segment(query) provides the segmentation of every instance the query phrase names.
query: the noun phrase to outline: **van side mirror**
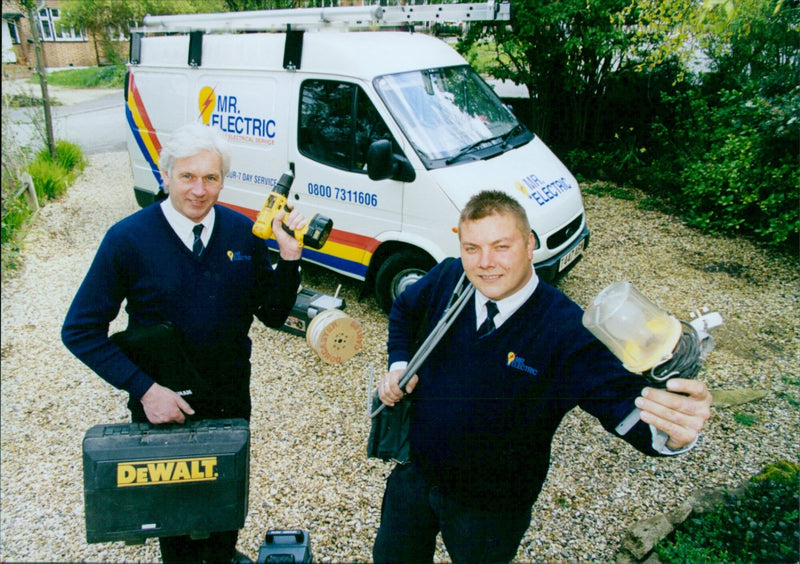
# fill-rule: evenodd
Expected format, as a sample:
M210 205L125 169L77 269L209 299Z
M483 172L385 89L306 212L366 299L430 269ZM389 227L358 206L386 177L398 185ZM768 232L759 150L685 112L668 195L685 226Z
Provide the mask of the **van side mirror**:
M371 180L383 180L388 178L403 182L411 182L415 180L415 173L410 163L404 156L393 153L392 142L385 139L375 141L370 145L367 156L367 167L368 175Z

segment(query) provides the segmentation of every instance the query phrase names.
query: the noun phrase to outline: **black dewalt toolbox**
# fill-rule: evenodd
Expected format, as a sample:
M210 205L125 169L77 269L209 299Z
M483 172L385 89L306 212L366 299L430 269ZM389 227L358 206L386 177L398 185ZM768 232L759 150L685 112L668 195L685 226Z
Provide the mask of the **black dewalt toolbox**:
M119 541L139 544L149 537L185 535L201 538L211 532L240 529L244 526L248 503L249 481L249 426L244 419L190 421L184 425L154 425L138 423L97 425L88 430L83 441L84 497L87 543Z

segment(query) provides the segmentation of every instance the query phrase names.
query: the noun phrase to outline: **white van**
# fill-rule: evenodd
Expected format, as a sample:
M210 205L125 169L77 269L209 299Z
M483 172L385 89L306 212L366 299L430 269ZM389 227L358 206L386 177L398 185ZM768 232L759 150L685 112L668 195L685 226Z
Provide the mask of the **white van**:
M224 132L233 147L232 166L219 202L254 218L282 173L292 168L295 178L289 198L308 217L317 212L333 220L333 231L321 250L304 249L304 259L365 282L387 312L394 297L439 261L459 254L457 227L459 211L472 194L485 189L502 189L517 198L526 208L538 242L533 259L540 278L552 281L565 273L583 253L589 237L580 190L576 179L538 137L523 127L493 91L449 44L426 34L391 31L298 30L294 24L285 32L248 31L279 19L315 11L303 9L192 16L145 17L145 29L132 34L130 66L125 93L129 148L137 200L143 206L152 203L164 189L157 164L160 146L174 130L188 122L199 121ZM326 21L347 8L331 8L323 17ZM222 26L229 31L211 33Z

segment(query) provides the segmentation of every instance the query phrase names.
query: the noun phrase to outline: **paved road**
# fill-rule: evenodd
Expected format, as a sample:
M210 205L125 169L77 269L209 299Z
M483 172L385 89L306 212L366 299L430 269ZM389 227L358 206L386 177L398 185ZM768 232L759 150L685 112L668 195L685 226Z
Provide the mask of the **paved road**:
M61 101L66 105L53 106L53 124L54 134L57 139L65 139L79 144L87 155L111 151L124 151L126 147L125 131L127 127L124 114L122 91L109 91L97 97L92 91L74 91L67 93L62 89L55 93L51 92L51 98ZM27 145L35 150L44 146L44 126L43 111L37 107L8 110L9 119L13 127L12 131L20 145Z

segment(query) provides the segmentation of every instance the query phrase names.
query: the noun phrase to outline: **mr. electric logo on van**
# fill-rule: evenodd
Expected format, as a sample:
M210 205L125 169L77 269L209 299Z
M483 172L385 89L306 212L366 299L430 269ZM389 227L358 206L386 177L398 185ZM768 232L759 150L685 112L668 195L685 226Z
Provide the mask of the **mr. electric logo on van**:
M203 123L219 129L227 134L229 140L246 141L261 144L274 145L274 138L276 134L276 122L272 119L252 115L240 96L222 93L216 88L205 86L200 90L198 97L198 107Z
M538 178L535 174L531 174L520 181L515 182L515 187L528 198L534 200L541 206L545 205L547 202L556 198L560 195L571 190L574 187L563 177L559 178L551 182L547 183Z

